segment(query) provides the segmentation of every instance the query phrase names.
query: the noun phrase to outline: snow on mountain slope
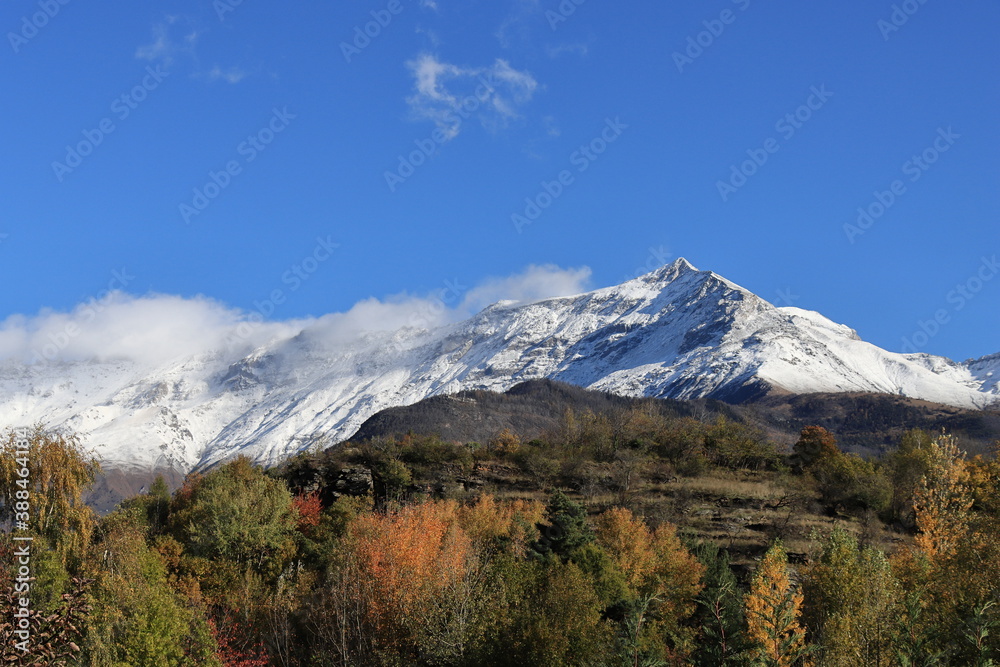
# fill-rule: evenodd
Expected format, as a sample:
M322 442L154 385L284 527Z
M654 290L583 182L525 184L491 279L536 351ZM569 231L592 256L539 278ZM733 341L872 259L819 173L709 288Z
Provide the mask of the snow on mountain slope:
M320 324L310 323L293 336L275 340L245 356L222 349L165 364L124 361L27 365L9 360L0 364L0 424L25 425L40 421L75 428L111 467L145 470L163 466L185 471L244 454L268 465L315 444L330 444L351 435L368 417L384 408L414 403L430 395L480 388L503 391L527 379L548 378L632 396L711 397L740 401L773 390L798 393L855 391L892 393L964 407L984 407L997 399L1000 354L960 364L937 356L891 354L861 340L853 330L807 310L776 307L714 273L698 271L683 259L615 287L527 304L501 301L463 322L431 330L413 328L360 335L350 342L331 341Z

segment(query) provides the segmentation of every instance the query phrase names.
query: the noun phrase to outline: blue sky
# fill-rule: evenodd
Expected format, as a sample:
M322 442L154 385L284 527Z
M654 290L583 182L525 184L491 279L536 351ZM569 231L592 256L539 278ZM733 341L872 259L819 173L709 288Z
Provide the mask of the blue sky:
M37 326L39 313L70 311L112 287L133 295L205 296L229 307L281 320L346 311L368 298L398 302L401 293L520 297L611 285L680 256L743 285L772 302L811 309L856 328L863 338L893 351L911 348L961 359L998 352L998 199L998 4L985 1L767 3L751 0L608 3L600 0L405 0L332 3L266 3L253 0L175 1L147 5L15 0L0 9L3 159L0 163L0 274L4 328ZM278 289L282 303L265 304Z

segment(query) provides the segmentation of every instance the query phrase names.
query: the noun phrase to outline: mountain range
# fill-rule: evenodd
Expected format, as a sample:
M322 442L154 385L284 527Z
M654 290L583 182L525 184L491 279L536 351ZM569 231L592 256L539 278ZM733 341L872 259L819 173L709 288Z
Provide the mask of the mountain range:
M130 472L166 470L180 475L243 454L264 465L276 464L296 452L349 439L369 417L387 408L409 405L431 396L470 390L504 391L526 380L549 379L626 396L717 399L736 404L782 394L865 392L897 395L967 409L984 409L1000 402L1000 353L961 363L933 355L892 353L861 340L855 331L809 310L775 306L729 280L680 260L613 287L530 303L497 302L464 321L435 328L408 327L395 331L361 334L349 342L325 340L322 327L309 326L246 353L222 349L154 365L124 358L33 364L10 359L0 362L0 423L15 427L39 422L75 430L102 459L106 469Z

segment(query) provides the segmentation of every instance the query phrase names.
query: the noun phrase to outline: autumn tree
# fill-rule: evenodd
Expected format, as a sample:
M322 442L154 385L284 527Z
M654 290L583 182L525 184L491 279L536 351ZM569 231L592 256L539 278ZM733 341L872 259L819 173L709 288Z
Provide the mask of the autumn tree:
M901 606L902 590L893 573L888 560L882 552L873 548L860 549L857 540L838 526L823 544L818 560L806 567L803 573L803 591L805 595L804 618L819 644L824 666L849 667L856 665L879 667L895 665L896 656L893 638L897 630L897 621L903 610Z
M800 433L800 437L793 446L792 463L800 470L807 469L818 461L826 457L836 456L840 451L836 444L835 436L824 428L819 426L806 426Z
M747 624L747 638L757 664L773 667L791 667L797 665L810 665L806 657L811 649L805 643L805 631L799 623L804 595L791 583L787 565L787 555L780 542L776 542L767 552L754 574L749 591L743 600Z
M912 614L909 645L925 644L940 652L947 652L955 664L973 664L982 657L982 645L993 651L998 648L996 636L970 643L957 640L969 634L980 619L990 621L994 612L984 613L998 593L996 573L1000 568L1000 547L998 518L989 511L988 497L1000 480L991 471L992 466L968 461L952 436L941 434L930 444L927 471L914 494L914 511L919 532L915 539L915 550L902 551L894 556L894 562L908 591L920 600L919 614Z
M624 595L618 605L622 613L621 626L627 656L634 661L645 655L662 659L671 655L677 657L690 653L694 632L684 624L694 613L704 567L682 544L673 525L664 523L654 531L625 508L613 508L596 517L595 543L606 552L624 581Z
M46 540L57 553L63 565L75 566L91 536L96 519L94 512L83 501L84 494L101 471L97 459L85 450L78 436L74 434L47 430L40 424L27 432L27 457L17 455L23 446L22 437L12 429L8 430L0 444L0 521L14 520L20 502L27 510L27 529Z
M325 618L317 620L317 632L324 641L325 650L336 656L339 664L414 664L426 658L428 652L445 653L437 657L446 662L462 657L476 631L471 616L478 598L476 570L478 566L469 538L459 524L456 502L442 501L407 506L395 511L362 514L352 521L340 545L340 553L316 608Z
M518 557L525 556L530 546L538 537L537 525L542 521L545 509L544 505L536 501L520 500L498 501L491 494L482 494L474 501L459 508L458 513L459 521L479 553L488 554L499 552Z
M964 455L953 436L942 435L934 440L930 450L929 468L915 494L914 503L918 533L916 540L917 547L931 560L953 553L968 534L971 509L973 502Z
M512 454L518 451L521 445L521 438L509 428L504 428L493 437L488 443L490 450L501 456Z
M311 534L314 529L320 524L322 508L322 504L318 492L307 493L299 493L293 500L293 504L297 514L296 526L297 530L305 534Z

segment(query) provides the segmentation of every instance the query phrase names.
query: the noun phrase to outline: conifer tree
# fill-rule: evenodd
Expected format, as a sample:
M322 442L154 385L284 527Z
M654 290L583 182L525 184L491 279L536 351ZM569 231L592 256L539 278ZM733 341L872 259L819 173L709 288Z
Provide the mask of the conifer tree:
M803 596L790 581L787 565L787 555L779 540L768 550L753 577L750 589L744 600L747 623L747 636L755 664L768 667L811 666L806 657L812 650L805 644L805 631L799 623Z

